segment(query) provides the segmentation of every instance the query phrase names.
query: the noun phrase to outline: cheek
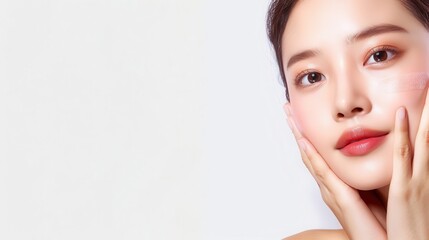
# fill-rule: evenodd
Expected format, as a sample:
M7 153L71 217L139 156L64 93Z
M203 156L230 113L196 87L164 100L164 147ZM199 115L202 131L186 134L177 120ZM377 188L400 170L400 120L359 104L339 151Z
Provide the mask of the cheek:
M416 137L420 122L422 114L423 109L425 104L426 94L427 90L425 90L410 96L409 96L408 100L404 101L404 106L406 107L408 114L409 120L409 124L410 138L413 146L414 146L415 138Z
M411 139L414 140L414 136L417 131L425 101L429 79L426 69L422 66L419 67L420 71L413 71L397 74L393 74L389 77L371 79L370 90L371 99L373 106L372 110L374 114L379 116L388 115L394 116L394 114L399 107L404 106L407 110L409 114ZM417 68L420 63L416 63Z
M378 151L374 153L364 161L354 161L348 162L347 159L333 151L335 143L338 137L338 123L335 122L329 109L332 109L328 98L311 98L315 101L310 101L306 99L295 97L295 101L291 102L291 109L297 126L302 134L311 142L335 173L346 183L358 189L373 189L388 184L391 175L393 150L393 137ZM375 88L367 88L365 94L371 102L371 110L367 115L361 117L365 122L375 128L384 128L393 130L394 126L394 118L396 110L402 106L406 107L408 113L410 125L410 137L413 145L420 121L420 119L425 102L428 82L427 78L423 79L422 75L412 75L403 75L399 78L386 79L386 83ZM362 178L362 173L370 177Z
M332 118L327 110L329 108L325 105L317 103L311 102L298 101L297 100L298 104L292 104L292 111L297 127L303 136L304 136L317 148L321 147L317 140L322 140L321 136L327 136L332 130Z
M400 74L396 74L392 76L383 78L371 77L375 79L370 79L372 91L382 95L393 95L403 93L418 91L422 91L426 88L428 81L428 74L425 72L411 72L413 73Z
M408 114L409 120L410 134L410 138L414 146L414 140L419 126L420 120L425 103L427 89L423 89L421 90L416 90L412 91L400 92L393 94L379 94L378 97L379 99L378 104L374 106L374 110L379 116L386 115L391 115L394 120L394 114L398 108L402 106L406 108Z

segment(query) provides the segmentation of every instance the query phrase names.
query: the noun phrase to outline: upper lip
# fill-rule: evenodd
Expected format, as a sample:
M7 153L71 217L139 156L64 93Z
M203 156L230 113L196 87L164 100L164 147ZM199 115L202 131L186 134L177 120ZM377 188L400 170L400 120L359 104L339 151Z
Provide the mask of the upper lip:
M378 137L389 134L387 133L389 132L369 129L364 128L360 127L356 127L356 128L349 129L344 132L343 133L337 142L337 143L335 147L337 149L341 149L348 145L349 144L358 141L369 138Z

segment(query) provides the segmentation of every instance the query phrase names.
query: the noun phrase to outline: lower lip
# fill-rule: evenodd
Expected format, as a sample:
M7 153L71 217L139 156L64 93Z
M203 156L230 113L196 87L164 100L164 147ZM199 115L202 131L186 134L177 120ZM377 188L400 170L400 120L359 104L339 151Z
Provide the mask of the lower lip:
M344 155L349 156L362 156L367 154L374 150L382 144L386 137L386 135L385 135L377 137L369 138L354 142L347 145L341 149L340 150Z

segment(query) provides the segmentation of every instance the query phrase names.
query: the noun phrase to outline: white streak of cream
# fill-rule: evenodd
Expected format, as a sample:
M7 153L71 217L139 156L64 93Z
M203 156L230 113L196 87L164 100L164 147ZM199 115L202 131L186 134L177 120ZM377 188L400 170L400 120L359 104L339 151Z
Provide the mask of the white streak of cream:
M397 76L392 76L381 79L375 79L377 90L377 92L383 93L393 93L413 91L418 90L422 90L427 88L429 79L428 73L424 72L418 72L416 73L410 73Z

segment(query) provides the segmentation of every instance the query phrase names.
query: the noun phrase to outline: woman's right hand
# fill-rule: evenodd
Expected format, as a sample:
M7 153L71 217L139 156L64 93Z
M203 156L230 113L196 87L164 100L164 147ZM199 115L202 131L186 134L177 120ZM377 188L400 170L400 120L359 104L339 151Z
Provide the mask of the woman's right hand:
M342 180L337 177L317 151L312 145L300 132L297 128L290 110L289 103L285 107L288 119L288 123L292 131L299 146L300 152L304 163L316 181L319 186L322 197L324 201L333 212L346 232L350 239L357 240L380 240L387 239L385 227L386 221L385 216L386 214L385 209L373 192L360 192L346 184Z

